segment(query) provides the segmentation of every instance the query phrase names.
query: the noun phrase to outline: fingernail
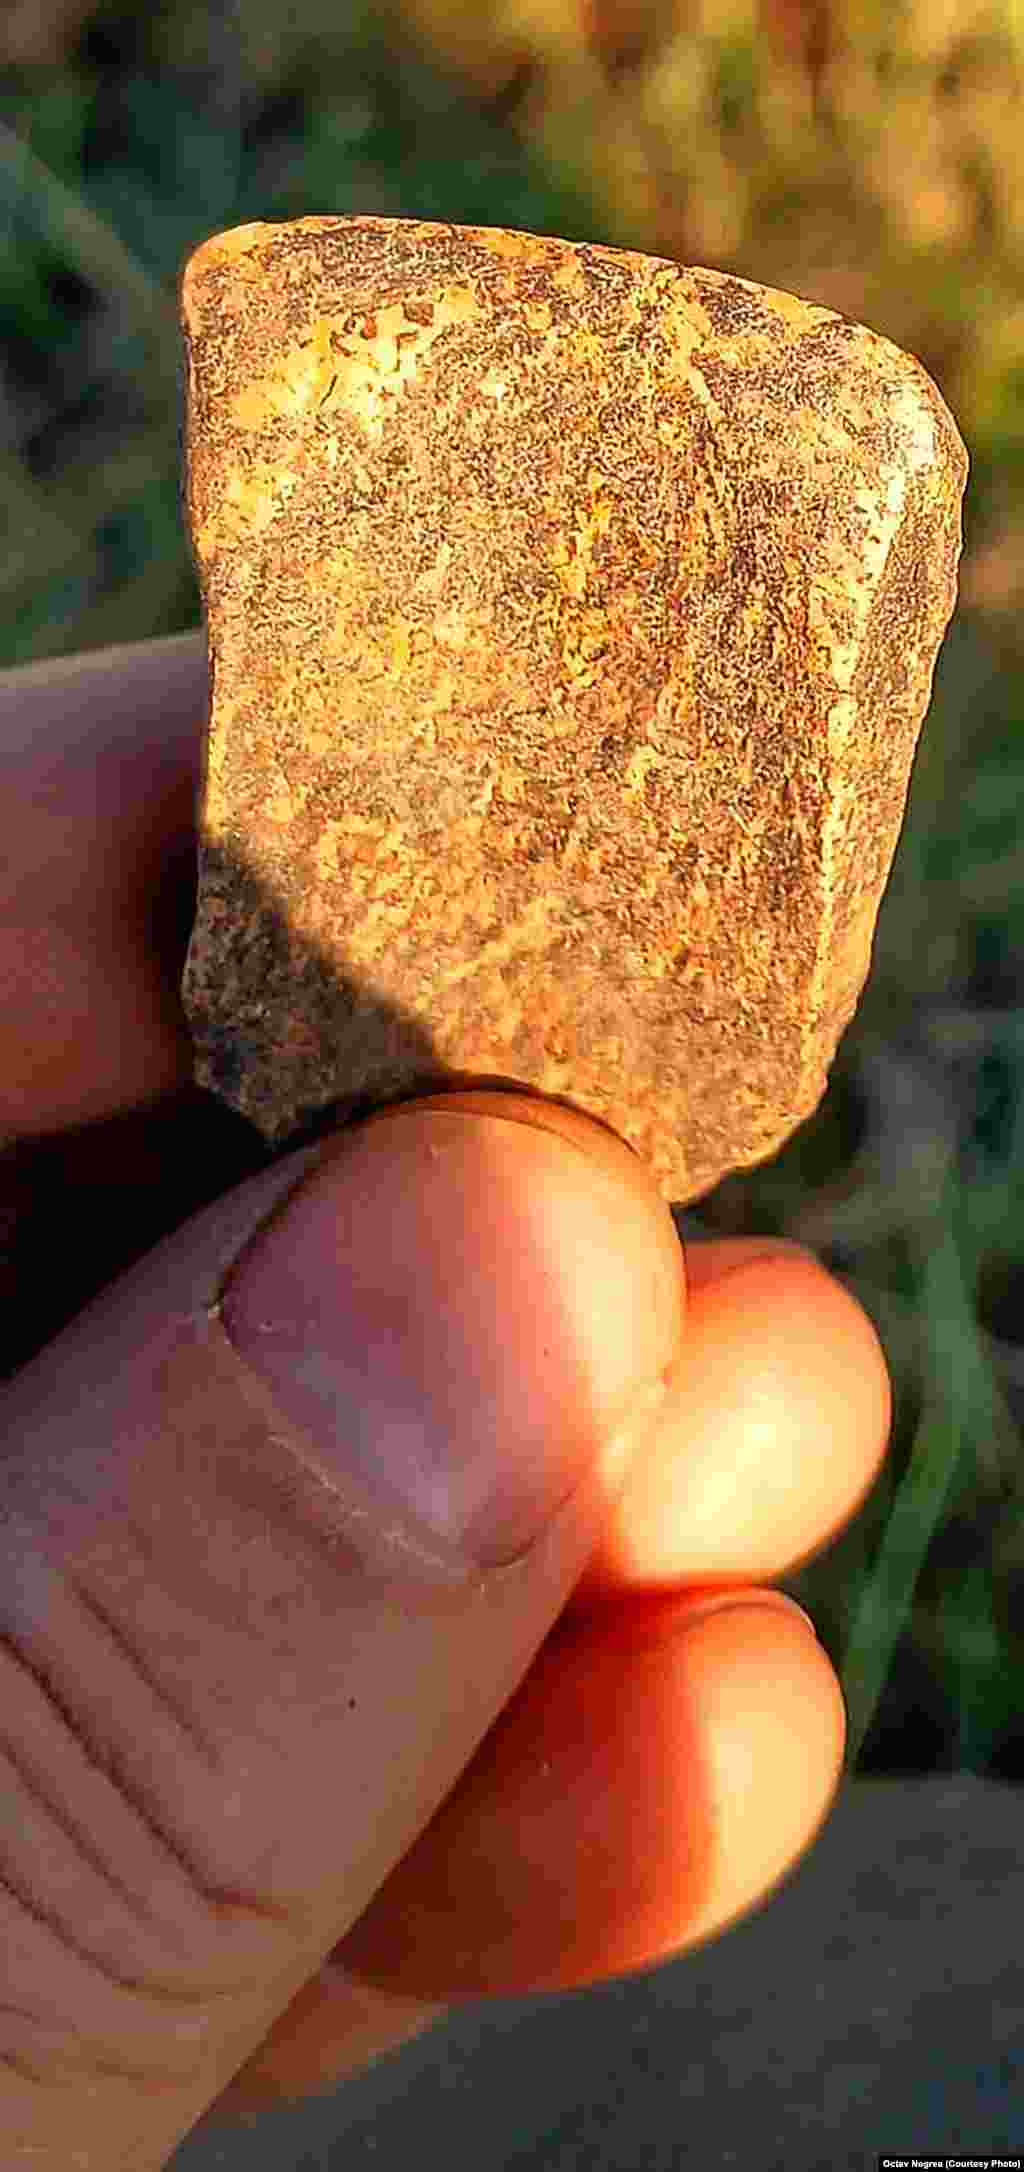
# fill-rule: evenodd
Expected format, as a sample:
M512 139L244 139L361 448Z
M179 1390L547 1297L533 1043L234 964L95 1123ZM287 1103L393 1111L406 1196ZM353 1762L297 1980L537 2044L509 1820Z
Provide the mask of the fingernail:
M773 1589L736 1587L732 1590L711 1595L687 1609L685 1623L687 1629L712 1614L717 1614L729 1609L744 1608L761 1612L782 1612L797 1617L804 1627L817 1639L817 1633L813 1620L803 1607L786 1593Z
M591 1160L555 1133L492 1112L406 1107L393 1115L333 1136L319 1163L243 1253L224 1289L220 1319L238 1353L271 1385L276 1402L336 1478L346 1473L385 1510L399 1506L424 1531L478 1566L495 1566L525 1551L594 1466L617 1486L630 1451L631 1425L648 1430L677 1346L681 1314L679 1247L668 1208L637 1183L624 1183L616 1157Z

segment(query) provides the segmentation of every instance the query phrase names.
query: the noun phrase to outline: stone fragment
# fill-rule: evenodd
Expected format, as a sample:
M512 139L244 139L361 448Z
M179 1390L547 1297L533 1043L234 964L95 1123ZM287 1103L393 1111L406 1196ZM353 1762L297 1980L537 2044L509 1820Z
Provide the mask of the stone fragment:
M187 359L187 507L208 627L212 707L199 807L199 903L182 986L201 1084L220 1094L276 1145L310 1134L327 1105L350 1117L401 1095L487 1080L566 1099L608 1123L641 1153L666 1197L684 1202L772 1154L815 1108L869 969L875 921L903 818L911 764L956 586L967 456L951 414L919 361L868 329L782 291L637 253L513 232L374 217L309 218L215 235L189 259L181 288Z

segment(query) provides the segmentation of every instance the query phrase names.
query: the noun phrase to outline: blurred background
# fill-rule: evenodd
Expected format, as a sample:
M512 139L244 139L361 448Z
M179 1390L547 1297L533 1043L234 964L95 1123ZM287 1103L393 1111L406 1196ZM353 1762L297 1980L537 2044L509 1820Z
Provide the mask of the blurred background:
M173 0L147 6L6 0L0 22L0 666L188 629L202 617L181 507L182 370L175 293L184 257L210 232L248 220L363 212L508 226L641 249L783 287L861 319L921 357L952 408L971 453L960 605L942 652L866 994L841 1047L824 1106L770 1166L734 1179L678 1221L713 1233L780 1232L812 1245L876 1321L894 1378L895 1418L890 1462L848 1532L788 1582L811 1612L845 1686L851 1774L970 1774L1024 1781L1024 1113L1024 634L1024 5L1015 0L468 0L387 0L371 9L334 0Z

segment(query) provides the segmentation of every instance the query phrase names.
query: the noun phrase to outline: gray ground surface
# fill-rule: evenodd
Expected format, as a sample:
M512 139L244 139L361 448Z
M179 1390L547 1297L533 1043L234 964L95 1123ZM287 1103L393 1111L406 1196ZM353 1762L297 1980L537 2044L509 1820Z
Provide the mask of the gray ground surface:
M798 2172L874 2166L877 2153L1024 2153L1024 1791L967 1777L849 1782L817 1844L765 1907L706 1948L638 1978L563 1997L476 2006L326 2096L240 2132L186 2141L171 2162L177 2172L408 2172L429 2162L459 2172L673 2172L682 2167L756 2167Z

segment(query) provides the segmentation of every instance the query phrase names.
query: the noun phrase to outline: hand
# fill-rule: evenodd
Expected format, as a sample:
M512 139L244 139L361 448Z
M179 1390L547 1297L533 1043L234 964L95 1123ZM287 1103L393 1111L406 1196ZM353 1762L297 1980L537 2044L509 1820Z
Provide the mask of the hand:
M705 1242L687 1254L640 1161L598 1126L531 1099L488 1094L392 1113L273 1161L245 1126L195 1089L178 987L194 906L194 807L207 678L199 635L10 672L1 680L0 939L0 1214L7 1237L0 1664L0 2128L11 2167L163 2165L193 2124L329 2085L466 1997L575 1987L653 1964L719 1931L764 1898L815 1836L838 1786L844 1743L843 1701L827 1658L797 1611L762 1586L829 1541L873 1483L889 1435L889 1380L871 1323L809 1255L777 1241ZM662 1382L666 1398L626 1435L638 1390Z

